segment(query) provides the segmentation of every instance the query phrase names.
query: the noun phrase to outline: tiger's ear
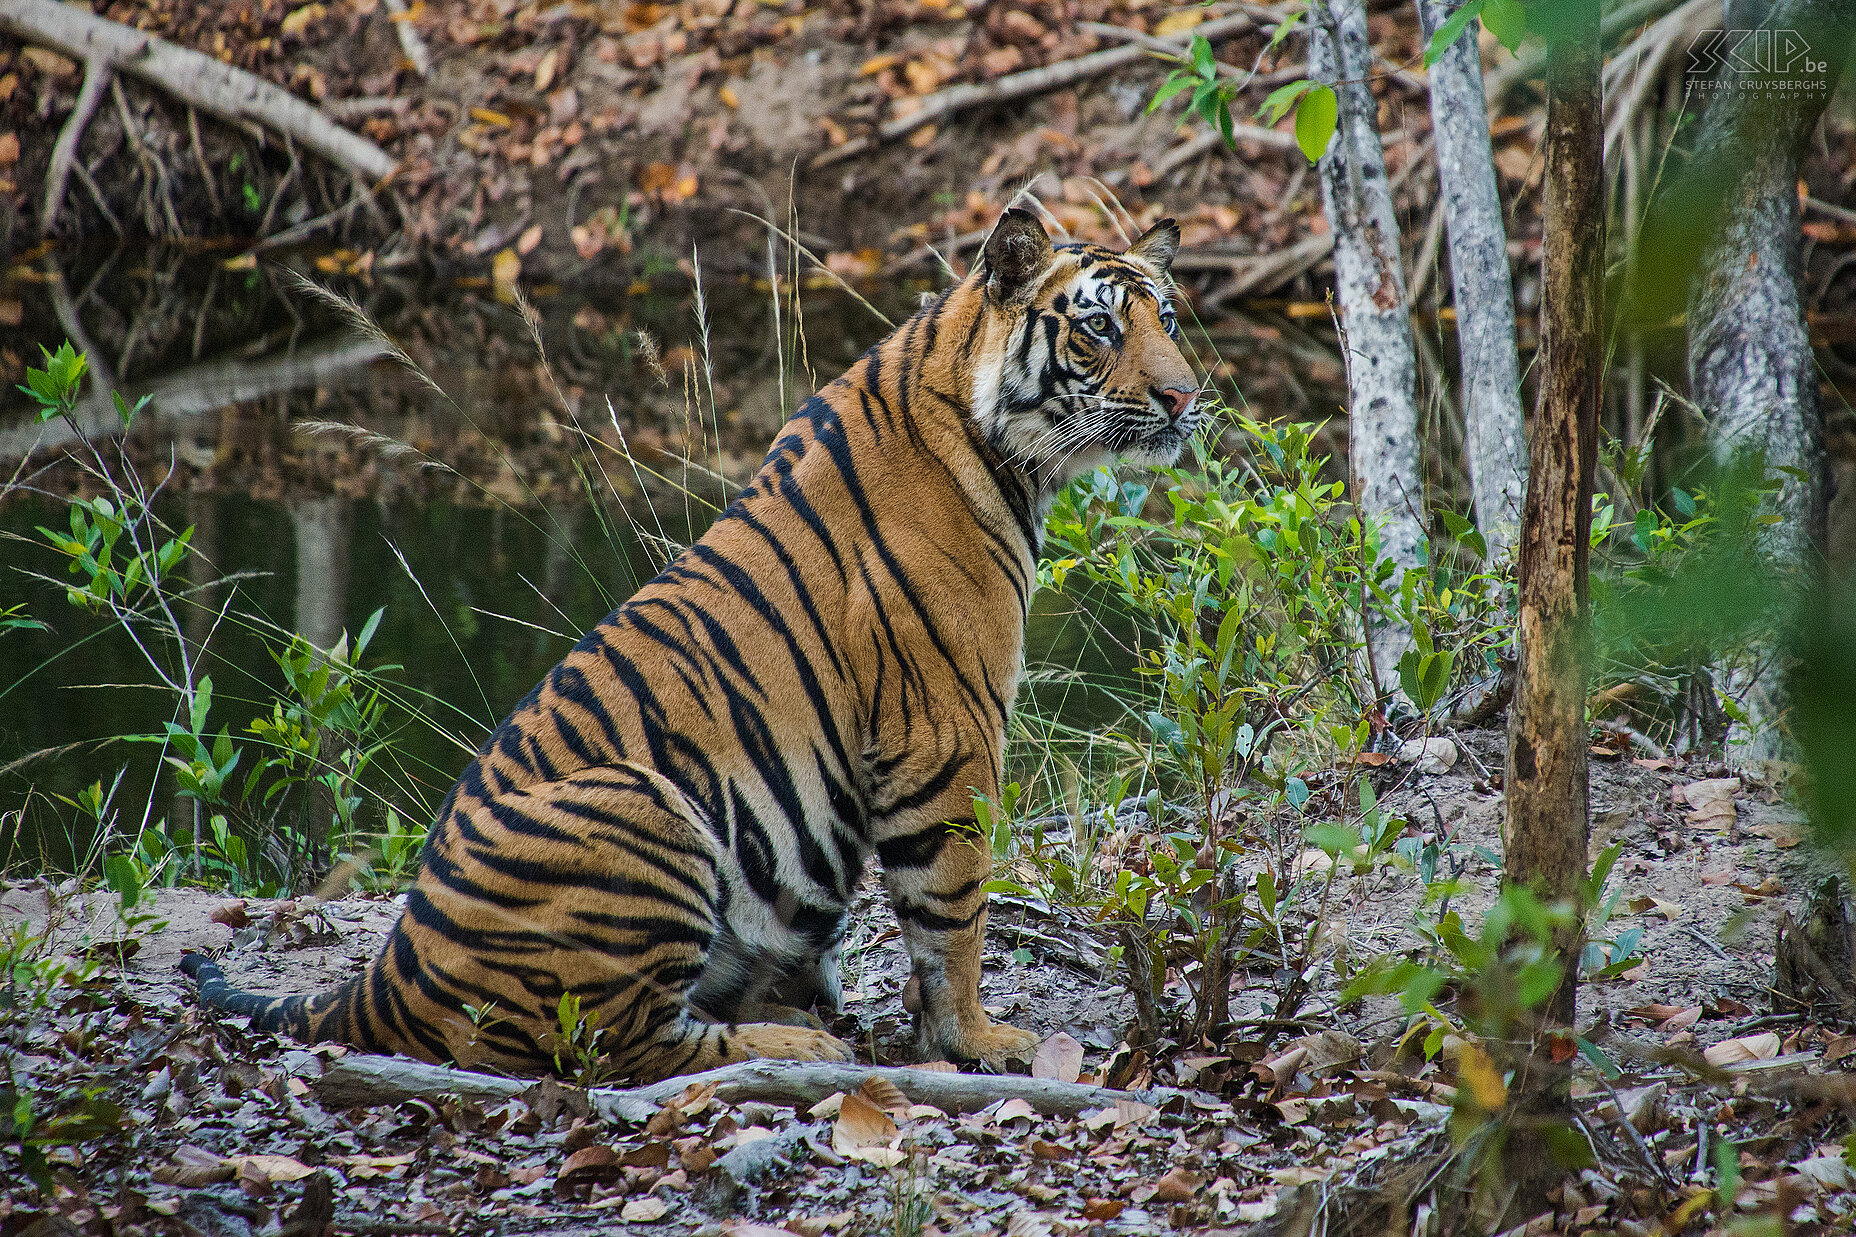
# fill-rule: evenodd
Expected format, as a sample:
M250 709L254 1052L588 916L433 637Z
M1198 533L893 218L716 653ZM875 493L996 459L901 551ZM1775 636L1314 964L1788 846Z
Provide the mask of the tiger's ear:
M1031 283L1048 265L1054 253L1053 247L1042 225L1033 214L1021 207L1005 211L987 239L982 251L982 259L987 271L987 289L997 300L1008 303L1019 299Z
M1165 218L1158 222L1130 245L1126 255L1142 262L1163 275L1167 273L1180 245L1181 233L1177 223L1172 218Z

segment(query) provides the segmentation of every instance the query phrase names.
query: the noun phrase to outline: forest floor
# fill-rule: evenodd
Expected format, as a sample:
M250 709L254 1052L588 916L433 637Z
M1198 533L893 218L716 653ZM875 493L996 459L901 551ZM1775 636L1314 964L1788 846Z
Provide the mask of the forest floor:
M184 950L220 952L234 984L269 993L320 990L357 974L398 912L391 898L266 903L196 890L166 890L154 899L162 926L88 984L60 987L26 1025L12 1066L23 1093L72 1099L88 1087L128 1116L122 1128L50 1151L57 1187L45 1197L23 1180L0 1185L0 1233L102 1237L363 1234L594 1232L619 1222L649 1232L840 1234L1149 1232L1312 1224L1317 1206L1381 1205L1400 1190L1421 1210L1460 1186L1445 1172L1414 1190L1397 1175L1447 1149L1452 1067L1400 1047L1404 1019L1388 1000L1337 1009L1333 964L1291 1026L1271 1023L1274 978L1265 970L1234 981L1234 1028L1224 1041L1129 1052L1131 1008L1095 927L1076 911L1037 899L996 898L982 995L994 1014L1046 1035L1034 1074L1178 1093L1156 1105L1127 1100L1069 1117L1039 1115L998 1081L1001 1102L961 1115L925 1106L877 1082L807 1109L691 1089L640 1125L602 1120L573 1089L546 1082L502 1102L427 1098L352 1110L320 1100L319 1081L346 1049L295 1045L200 1009L175 966ZM1800 911L1819 878L1796 812L1764 789L1722 780L1723 770L1609 754L1592 763L1593 847L1622 846L1610 885L1623 896L1603 937L1640 929L1640 966L1581 988L1580 1025L1623 1070L1614 1080L1581 1066L1573 1090L1599 1157L1526 1232L1676 1233L1701 1215L1720 1146L1737 1145L1744 1211L1766 1214L1791 1234L1847 1233L1856 1217L1856 1180L1839 1141L1850 1131L1840 1077L1856 1057L1856 1038L1772 1008L1772 943L1781 915ZM1473 918L1494 892L1499 847L1501 735L1461 733L1462 759L1442 774L1383 768L1381 806L1419 831L1446 835L1472 889L1459 903ZM876 1064L913 1064L913 1039L900 996L909 965L873 876L845 946L845 1011L832 1028ZM1336 878L1325 920L1326 961L1413 949L1417 879L1384 868ZM0 924L53 925L60 950L115 935L115 900L33 879L13 882L0 899Z

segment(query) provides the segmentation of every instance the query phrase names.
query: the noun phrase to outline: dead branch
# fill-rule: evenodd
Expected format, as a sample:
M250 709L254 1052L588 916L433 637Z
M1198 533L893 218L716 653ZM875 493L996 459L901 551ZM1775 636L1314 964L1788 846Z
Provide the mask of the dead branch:
M84 78L78 99L56 141L46 175L46 194L41 216L41 234L48 235L52 232L81 137L100 103L114 71L108 60L93 57L86 60Z
M1217 130L1209 128L1204 132L1196 135L1184 143L1171 149L1156 162L1152 169L1156 181L1162 179L1172 171L1217 148L1222 140ZM1248 140L1270 149L1293 150L1298 147L1292 134L1245 123L1233 122L1233 140Z
M592 1109L610 1121L646 1121L662 1104L693 1085L716 1085L715 1097L728 1104L755 1101L788 1106L811 1105L837 1092L854 1093L873 1075L893 1084L913 1101L954 1113L975 1112L1003 1099L1021 1098L1042 1114L1067 1116L1128 1101L1159 1105L1181 1094L1168 1088L1133 1092L1046 1079L941 1072L919 1069L848 1064L755 1060L629 1089L596 1088L587 1093ZM533 1080L503 1078L387 1056L351 1054L334 1061L314 1085L321 1102L332 1108L360 1107L457 1096L480 1101L512 1098L534 1086Z
M376 182L394 171L397 162L378 145L333 123L310 104L253 75L205 55L54 0L8 0L0 6L0 32L27 42L46 46L87 63L101 61L113 69L137 76L185 102L235 124L256 122L291 138L354 175Z
M412 16L403 0L385 0L390 22L394 25L399 42L406 59L421 78L429 77L431 72L431 58L428 48L413 22Z
M1251 258L1234 260L1224 265L1234 274L1233 281L1210 294L1200 308L1201 314L1206 314L1231 301L1254 292L1268 291L1298 276L1332 253L1334 246L1334 234L1330 231L1308 236L1285 249Z

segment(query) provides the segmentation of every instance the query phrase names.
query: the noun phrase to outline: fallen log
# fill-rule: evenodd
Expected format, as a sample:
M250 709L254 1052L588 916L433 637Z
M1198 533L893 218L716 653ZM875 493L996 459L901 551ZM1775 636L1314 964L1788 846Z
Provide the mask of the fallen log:
M900 1067L879 1067L849 1064L754 1060L630 1089L594 1088L586 1094L592 1110L608 1120L635 1123L648 1120L662 1105L692 1085L716 1085L715 1098L727 1103L754 1101L786 1106L811 1105L837 1092L855 1092L873 1075L892 1083L913 1101L952 1113L975 1112L1003 1099L1019 1098L1046 1115L1073 1116L1085 1110L1112 1107L1122 1100L1158 1105L1183 1093L1168 1088L1128 1091L1036 1078L955 1073ZM481 1101L513 1098L535 1085L532 1080L504 1078L395 1057L353 1054L335 1060L313 1085L318 1098L330 1108L362 1107L456 1096Z
M203 54L55 0L0 0L0 33L55 50L91 66L103 65L146 81L186 103L235 124L256 123L284 135L354 175L373 183L394 172L398 162L375 143L334 123L312 105L250 73Z

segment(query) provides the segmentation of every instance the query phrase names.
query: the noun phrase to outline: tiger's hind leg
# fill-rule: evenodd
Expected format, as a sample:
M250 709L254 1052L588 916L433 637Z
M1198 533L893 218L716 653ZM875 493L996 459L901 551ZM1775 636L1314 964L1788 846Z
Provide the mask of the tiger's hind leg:
M560 1027L561 998L571 993L611 1070L645 1081L757 1057L821 1060L852 1060L850 1048L816 1028L761 1024L725 1025L706 1016L689 1002L720 929L716 843L674 784L650 770L623 767L585 770L568 777L477 799L468 773L451 812L435 829L401 927L417 957L415 991L422 1022L445 1029L455 1057L532 1068L570 1059L574 1029ZM457 1013L465 1006L495 1010L496 1019L473 1026Z

